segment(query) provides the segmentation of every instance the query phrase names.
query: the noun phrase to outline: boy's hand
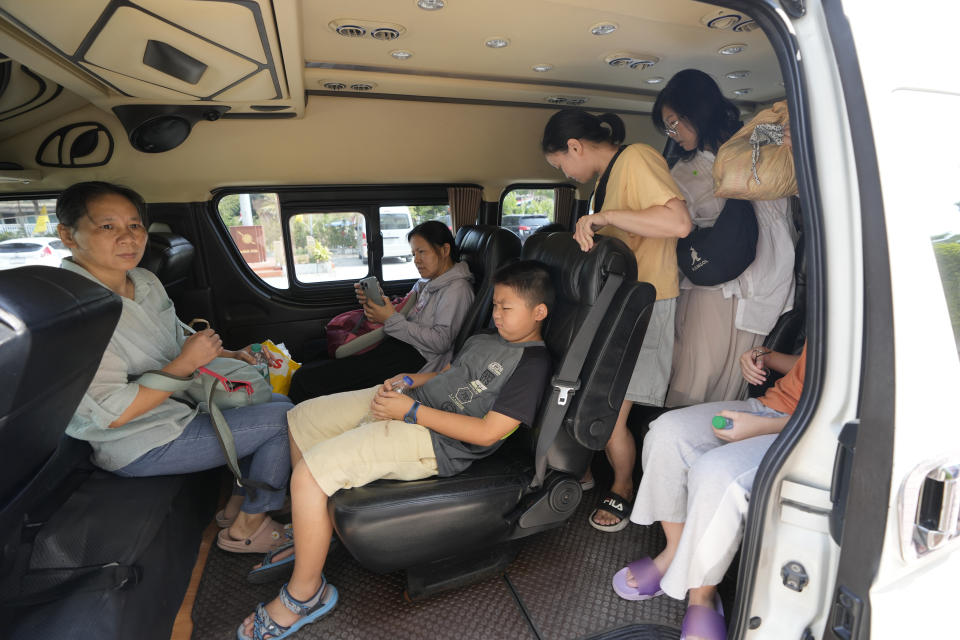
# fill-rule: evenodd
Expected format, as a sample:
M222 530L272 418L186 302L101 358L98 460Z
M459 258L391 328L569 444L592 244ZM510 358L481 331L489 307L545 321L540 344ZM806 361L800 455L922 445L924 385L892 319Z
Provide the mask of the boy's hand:
M380 391L385 392L391 392L394 384L401 381L406 376L413 378L413 374L405 373L401 373L385 380L380 390Z
M415 401L412 398L406 395L391 391L387 391L379 389L371 404L371 412L374 417L379 420L402 420L405 415L410 409Z

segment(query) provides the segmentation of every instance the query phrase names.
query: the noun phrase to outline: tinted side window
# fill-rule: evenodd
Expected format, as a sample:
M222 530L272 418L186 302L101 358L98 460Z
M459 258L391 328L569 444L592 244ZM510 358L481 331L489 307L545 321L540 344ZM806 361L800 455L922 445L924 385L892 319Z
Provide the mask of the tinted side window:
M256 275L272 286L283 289L289 286L286 272L285 247L281 230L279 201L276 193L245 193L226 195L219 200L217 206L219 215L243 259Z
M555 192L554 188L544 189L518 188L509 191L503 196L501 225L517 234L524 241L541 227L554 222L555 218Z

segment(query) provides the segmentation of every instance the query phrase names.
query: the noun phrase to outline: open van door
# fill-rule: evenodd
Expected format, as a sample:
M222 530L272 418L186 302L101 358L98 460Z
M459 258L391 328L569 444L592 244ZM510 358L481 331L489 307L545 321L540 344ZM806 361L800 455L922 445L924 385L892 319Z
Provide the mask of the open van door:
M954 27L960 12L955 4L921 0L900 11L862 0L779 3L798 48L796 75L786 73L800 183L816 160L816 179L800 188L804 206L817 212L805 219L821 229L807 235L811 272L807 388L793 422L772 450L756 479L741 571L741 594L732 638L930 638L956 635L956 578L960 570L960 431L955 406L960 390L960 136L960 76L951 67L959 52ZM908 16L923 16L921 29L903 29Z

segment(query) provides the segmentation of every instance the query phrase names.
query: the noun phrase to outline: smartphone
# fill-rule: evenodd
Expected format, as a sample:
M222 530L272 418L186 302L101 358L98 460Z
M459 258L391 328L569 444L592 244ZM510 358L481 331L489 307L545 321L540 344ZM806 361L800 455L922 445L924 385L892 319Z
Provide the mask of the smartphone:
M369 276L360 280L359 284L365 295L372 303L382 307L385 303L380 293L380 287L376 276Z

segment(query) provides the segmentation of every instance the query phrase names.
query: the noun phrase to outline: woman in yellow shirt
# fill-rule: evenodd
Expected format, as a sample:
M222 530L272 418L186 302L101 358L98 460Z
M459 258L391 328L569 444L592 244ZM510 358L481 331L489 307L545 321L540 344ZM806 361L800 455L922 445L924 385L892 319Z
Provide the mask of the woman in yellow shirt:
M546 125L542 142L542 150L548 163L579 183L587 183L600 176L593 198L593 213L578 220L574 237L585 252L593 247L595 233L618 237L634 251L638 267L638 280L653 284L657 291L656 301L640 354L606 452L614 471L614 483L590 517L590 524L600 530L617 531L625 527L632 504L632 474L637 448L625 423L634 402L663 406L671 369L676 301L679 292L676 257L676 239L687 235L692 229L691 218L679 189L671 176L666 162L659 152L647 145L639 143L621 147L625 134L624 122L615 114L594 115L578 109L565 109L553 115Z

